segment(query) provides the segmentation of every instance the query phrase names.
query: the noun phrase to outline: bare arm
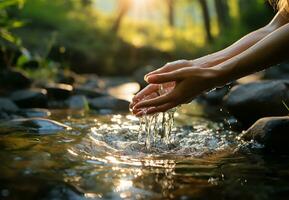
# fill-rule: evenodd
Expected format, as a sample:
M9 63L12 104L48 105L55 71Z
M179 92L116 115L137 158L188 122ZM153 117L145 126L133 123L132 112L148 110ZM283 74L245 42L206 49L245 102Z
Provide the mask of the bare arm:
M193 61L196 65L206 67L211 67L221 63L241 53L249 48L274 31L280 27L287 23L287 19L284 18L280 12L279 11L269 24L245 36L230 46L225 49L220 51L200 58Z
M250 48L240 54L225 62L217 66L212 68L213 69L215 68L220 74L216 77L219 77L221 81L220 84L225 83L231 81L249 74L254 72L262 70L272 65L282 61L289 56L289 23L287 23L264 38L256 44Z
M150 99L139 102L134 107L133 111L138 115L142 115L143 113L142 109L147 109L145 113L149 114L157 112L162 112L184 103L188 102L201 93L217 86L223 85L231 81L252 73L266 68L274 64L282 61L289 56L289 22L276 30L269 34L254 45L250 47L246 50L230 59L217 65L217 66L206 68L189 67L161 74L153 75L148 78L148 82L154 84L162 84L168 82L176 81L176 86L166 94Z
M158 74L172 71L177 70L182 68L194 66L207 68L208 67L212 67L217 65L241 53L249 48L268 35L275 30L287 23L289 21L282 14L280 10L269 24L253 32L248 34L230 46L222 50L212 54L207 55L197 59L191 60L180 60L168 63L162 67L156 70L149 73L145 76L145 80L149 76L154 74Z

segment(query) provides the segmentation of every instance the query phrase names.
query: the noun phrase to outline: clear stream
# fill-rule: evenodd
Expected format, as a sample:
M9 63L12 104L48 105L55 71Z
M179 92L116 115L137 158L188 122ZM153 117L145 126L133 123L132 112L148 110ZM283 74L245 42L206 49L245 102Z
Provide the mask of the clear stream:
M289 193L289 157L284 156L268 155L261 153L260 145L255 144L244 144L238 140L238 133L229 130L231 118L218 109L211 109L210 114L204 111L203 107L197 104L184 107L175 114L175 126L172 131L171 142L167 143L157 138L147 149L145 133L140 134L139 119L129 114L106 115L88 114L72 111L53 111L51 118L71 126L73 130L61 132L54 134L31 134L20 132L0 135L0 199L67 199L71 200L86 199L190 199L232 199L236 200L241 199L255 200L288 199ZM255 150L248 150L249 145Z

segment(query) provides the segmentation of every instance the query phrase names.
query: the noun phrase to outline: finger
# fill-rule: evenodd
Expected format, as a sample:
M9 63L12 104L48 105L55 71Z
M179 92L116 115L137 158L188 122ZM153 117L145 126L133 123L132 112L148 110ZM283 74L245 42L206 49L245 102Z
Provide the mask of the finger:
M151 108L148 109L146 113L147 114L154 114L160 112L165 112L177 106L179 104L175 103L169 103L159 106Z
M171 101L174 101L174 94L172 91L171 93L161 96L151 99L143 101L140 102L136 104L133 108L134 109L139 109L144 108L157 106L167 103Z
M135 105L140 101L144 99L148 99L153 98L157 96L158 96L157 92L159 89L159 85L158 85L153 84L149 85L133 97L132 101L129 106L130 109L132 109L134 105Z
M162 73L169 72L173 70L177 70L181 68L190 66L192 65L192 61L186 60L180 60L176 61L168 63L162 67L149 73L145 75L145 81L147 77L153 74L157 74Z
M165 83L169 82L178 81L187 77L189 75L188 73L192 70L188 69L181 69L174 71L160 74L156 74L148 76L147 78L147 82L151 84L158 84Z
M134 96L132 100L135 101L143 99L144 97L154 92L158 91L159 87L159 85L155 84L151 84L147 86L142 90Z

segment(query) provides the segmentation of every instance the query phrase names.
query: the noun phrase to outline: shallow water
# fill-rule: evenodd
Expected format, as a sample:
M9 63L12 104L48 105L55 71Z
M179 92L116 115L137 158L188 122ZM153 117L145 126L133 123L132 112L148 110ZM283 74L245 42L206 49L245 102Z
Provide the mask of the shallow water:
M126 199L257 199L285 199L289 194L289 157L261 154L258 145L254 145L257 151L246 151L246 145L239 145L240 141L236 139L238 133L231 131L228 116L219 110L212 109L209 114L200 106L195 104L184 108L175 115L176 125L172 132L173 143L168 145L160 140L148 150L145 144L145 134L138 138L139 126L139 120L131 115L109 115L87 114L69 111L53 111L51 118L73 127L71 131L60 132L54 135L34 135L21 132L17 132L7 135L0 135L0 161L0 199Z

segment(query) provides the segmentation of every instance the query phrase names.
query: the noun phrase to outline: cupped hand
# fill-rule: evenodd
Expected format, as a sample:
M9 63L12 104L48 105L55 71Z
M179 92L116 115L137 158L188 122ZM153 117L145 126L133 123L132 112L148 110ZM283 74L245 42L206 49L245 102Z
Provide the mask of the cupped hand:
M150 84L145 88L133 97L131 104L129 106L133 113L137 115L139 112L139 114L143 112L148 109L133 109L136 104L142 101L143 101L155 98L168 93L172 91L176 85L175 82L168 82L170 83L158 84Z
M216 81L218 76L216 69L211 68L187 67L176 70L168 72L148 75L146 78L148 83L151 83L147 88L140 92L141 95L149 91L153 91L157 84L162 84L171 82L176 83L174 87L169 91L161 95L153 95L146 99L141 99L133 105L133 112L139 116L145 114L151 114L159 112L164 112L168 110L181 104L187 103L203 92L214 88L220 80ZM143 110L147 111L144 114Z

